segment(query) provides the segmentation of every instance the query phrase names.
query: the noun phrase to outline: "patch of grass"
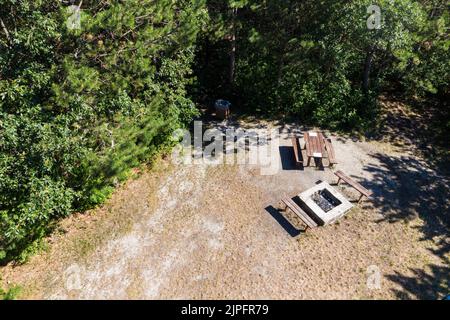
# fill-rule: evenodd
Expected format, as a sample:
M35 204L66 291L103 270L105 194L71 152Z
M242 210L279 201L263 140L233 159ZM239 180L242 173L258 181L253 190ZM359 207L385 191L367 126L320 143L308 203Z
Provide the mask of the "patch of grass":
M61 244L69 254L69 256L74 256L82 260L88 258L96 249L105 244L112 239L131 232L136 221L140 218L139 213L140 211L131 204L126 211L116 204L121 203L128 200L120 196L121 191L117 189L116 200L114 197L105 204L94 210L87 212L87 216L84 220L76 221L69 226L69 229L76 229L75 233L66 239L65 243ZM146 173L151 175L146 179L149 183L144 185L151 190L157 190L160 182L158 175L164 172L168 172L171 168L166 161L157 160L152 163L151 168L136 169L133 173L131 180L141 177ZM151 209L156 205L156 192L150 192L150 198L145 199ZM127 212L134 212L137 214L131 214ZM147 190L138 190L144 192Z
M74 244L74 246L79 256L83 257L87 257L96 247L95 242L88 238L81 238L79 239L75 239Z
M35 255L39 253L48 251L49 249L48 243L47 243L45 239L39 239L35 241L30 245L23 251L22 251L18 257L16 262L19 264L23 264L29 261L30 258Z
M20 294L22 290L22 289L20 286L16 285L6 289L6 290L0 287L0 300L13 300L17 299Z

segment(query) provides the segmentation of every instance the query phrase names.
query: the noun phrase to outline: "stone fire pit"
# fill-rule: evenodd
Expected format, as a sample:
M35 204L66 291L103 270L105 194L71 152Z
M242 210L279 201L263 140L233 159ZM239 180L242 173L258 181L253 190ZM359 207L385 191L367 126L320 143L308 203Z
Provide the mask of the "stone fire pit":
M326 182L321 182L321 183L299 194L300 200L305 204L305 208L312 217L323 225L326 225L334 222L345 214L349 210L354 206L340 193Z

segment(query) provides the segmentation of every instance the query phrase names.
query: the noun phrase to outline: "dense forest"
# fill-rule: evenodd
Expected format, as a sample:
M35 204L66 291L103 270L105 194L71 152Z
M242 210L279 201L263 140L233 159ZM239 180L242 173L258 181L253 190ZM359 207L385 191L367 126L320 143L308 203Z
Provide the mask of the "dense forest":
M48 233L59 219L75 211L82 211L103 203L119 183L129 177L131 168L148 163L173 146L172 131L185 127L200 114L199 106L210 105L217 97L231 100L236 111L265 117L290 118L331 129L369 131L373 127L380 112L377 99L381 93L392 92L425 104L433 103L444 110L441 133L442 142L450 127L447 101L449 97L449 14L447 0L354 0L348 1L318 0L131 0L73 1L51 0L0 0L0 261L22 260L40 239ZM75 26L69 23L75 13L80 19ZM372 4L380 8L379 17Z

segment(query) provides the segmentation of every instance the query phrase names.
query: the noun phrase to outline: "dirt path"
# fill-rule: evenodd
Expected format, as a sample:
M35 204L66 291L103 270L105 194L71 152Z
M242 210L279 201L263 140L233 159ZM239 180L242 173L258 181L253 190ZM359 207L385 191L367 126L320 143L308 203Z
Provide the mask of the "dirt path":
M158 170L146 174L122 187L104 207L87 215L78 215L65 222L61 228L67 233L54 235L48 252L39 255L23 266L2 268L3 280L24 286L23 298L74 299L165 299L216 299L295 299L438 298L448 290L449 259L448 248L448 184L445 179L427 167L423 161L381 142L360 142L347 138L332 136L337 158L342 162L336 167L359 179L375 193L376 200L356 207L336 224L303 233L300 221L296 217L276 211L278 200L284 195L294 195L314 185L318 180L335 181L331 170L310 168L295 171L289 164L289 141L285 135L277 157L281 169L277 174L264 176L256 166L219 165L215 166L195 165L174 167L163 161ZM378 271L381 277L380 288L366 285ZM352 191L344 189L348 197L356 197Z

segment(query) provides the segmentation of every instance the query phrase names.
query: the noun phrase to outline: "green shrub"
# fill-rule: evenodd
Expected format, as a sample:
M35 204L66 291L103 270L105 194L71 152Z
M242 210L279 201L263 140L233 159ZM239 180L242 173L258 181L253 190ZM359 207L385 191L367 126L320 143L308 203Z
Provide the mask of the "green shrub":
M433 95L447 97L449 85L448 33L445 28L449 21L449 13L440 1L381 0L376 3L369 0L338 1L332 0L317 1L273 0L220 1L210 0L208 4L213 22L212 29L202 42L203 47L198 56L198 64L209 66L196 68L202 86L197 92L226 92L227 85L223 75L228 73L231 32L236 36L236 60L235 81L230 85L239 109L245 108L248 114L257 113L274 117L289 116L303 122L333 128L352 130L369 128L379 113L376 99L381 92L397 88L410 95ZM381 29L369 29L367 25L368 7L374 3L381 8Z
M67 11L62 1L24 0L0 0L0 17L10 34L0 33L0 180L0 261L23 260L28 252L34 251L35 244L52 229L55 222L76 210L83 210L101 204L110 196L118 182L124 181L133 167L149 162L169 144L172 131L186 125L198 112L190 99L185 88L192 83L191 66L193 60L195 39L205 20L204 1L164 0L155 2L150 0L110 1L102 7L91 1L83 1L81 30L67 29Z
M14 286L6 290L0 288L0 300L13 300L17 299L20 294L22 290L23 289L19 286Z

